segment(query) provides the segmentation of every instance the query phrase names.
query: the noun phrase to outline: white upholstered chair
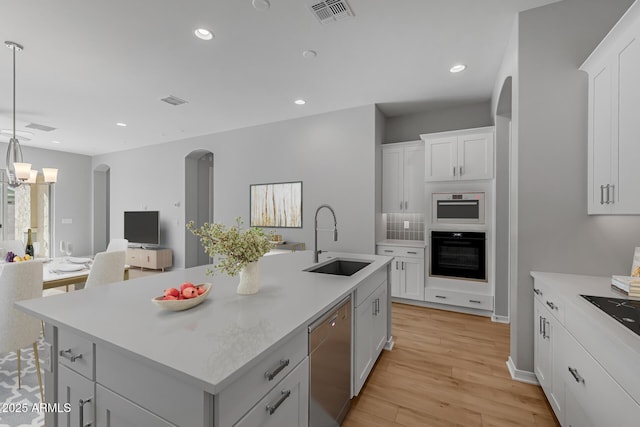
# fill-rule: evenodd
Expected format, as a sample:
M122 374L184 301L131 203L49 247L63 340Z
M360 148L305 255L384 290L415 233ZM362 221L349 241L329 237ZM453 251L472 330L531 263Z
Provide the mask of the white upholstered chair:
M125 251L102 252L96 254L84 287L87 288L94 286L117 282L124 280L125 256Z
M42 401L44 402L42 383L37 345L37 341L41 332L41 321L36 318L17 310L13 306L14 302L27 299L42 297L43 269L42 261L27 261L25 262L7 263L2 265L0 275L0 354L17 350L18 372L18 386L21 387L20 360L20 353L21 349L31 345L33 349Z
M128 240L126 239L122 239L119 238L115 239L111 239L106 250L107 252L120 251L126 251L128 247Z
M21 257L25 255L25 245L22 241L18 240L0 240L0 248L4 249L4 254L10 251L17 255L21 256Z

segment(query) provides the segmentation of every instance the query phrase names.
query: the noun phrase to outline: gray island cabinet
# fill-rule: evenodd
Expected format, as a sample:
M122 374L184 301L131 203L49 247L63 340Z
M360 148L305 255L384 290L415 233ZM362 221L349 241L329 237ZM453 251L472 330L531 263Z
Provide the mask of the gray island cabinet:
M388 269L391 257L353 254L328 254L334 257L371 261L370 265L349 277L303 271L313 265L311 251L264 257L260 262L261 287L258 295L246 296L236 295L237 279L220 275L206 276L207 266L174 271L66 294L19 302L17 308L46 321L45 399L50 403L71 403L71 412L45 413L45 425L55 427L88 425L101 427L216 426L307 426L309 407L309 361L308 326L350 294L353 302L351 396L357 395L383 347L392 348ZM212 282L213 287L207 299L195 308L179 312L164 311L150 301L168 287L178 287L185 282L199 283Z

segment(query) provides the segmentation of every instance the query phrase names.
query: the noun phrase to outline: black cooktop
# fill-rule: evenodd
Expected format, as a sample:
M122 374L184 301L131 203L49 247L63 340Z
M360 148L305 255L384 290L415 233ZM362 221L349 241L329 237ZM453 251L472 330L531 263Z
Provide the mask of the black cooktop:
M640 335L640 301L618 298L614 298L597 296L581 295L584 298L635 333Z

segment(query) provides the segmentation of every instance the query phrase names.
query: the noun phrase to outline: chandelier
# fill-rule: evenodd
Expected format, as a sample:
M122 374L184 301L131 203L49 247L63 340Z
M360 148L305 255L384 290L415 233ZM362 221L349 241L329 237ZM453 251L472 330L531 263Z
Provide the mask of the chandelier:
M13 133L8 146L6 156L6 170L8 178L8 184L11 188L15 188L24 183L29 184L35 184L38 173L38 170L31 170L31 163L24 163L22 152L19 141L16 137L16 87L15 56L16 52L22 51L24 49L22 45L11 41L5 41L5 46L13 51ZM43 168L44 181L51 184L57 182L57 174L58 170L55 168Z

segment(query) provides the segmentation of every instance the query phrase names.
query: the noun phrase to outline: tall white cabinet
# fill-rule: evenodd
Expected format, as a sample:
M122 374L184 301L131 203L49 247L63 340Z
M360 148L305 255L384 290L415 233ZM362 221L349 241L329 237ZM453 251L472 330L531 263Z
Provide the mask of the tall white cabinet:
M425 143L425 173L424 180L428 182L489 179L493 178L494 150L494 127L489 127L420 135Z
M588 97L588 214L640 214L640 193L637 189L637 168L640 163L640 144L638 140L640 133L640 120L638 120L638 105L640 105L640 63L640 5L634 4L599 45L580 68L589 74Z
M423 177L424 171L424 144L421 140L404 143L385 144L382 149L382 210L386 213L423 213L425 206Z

